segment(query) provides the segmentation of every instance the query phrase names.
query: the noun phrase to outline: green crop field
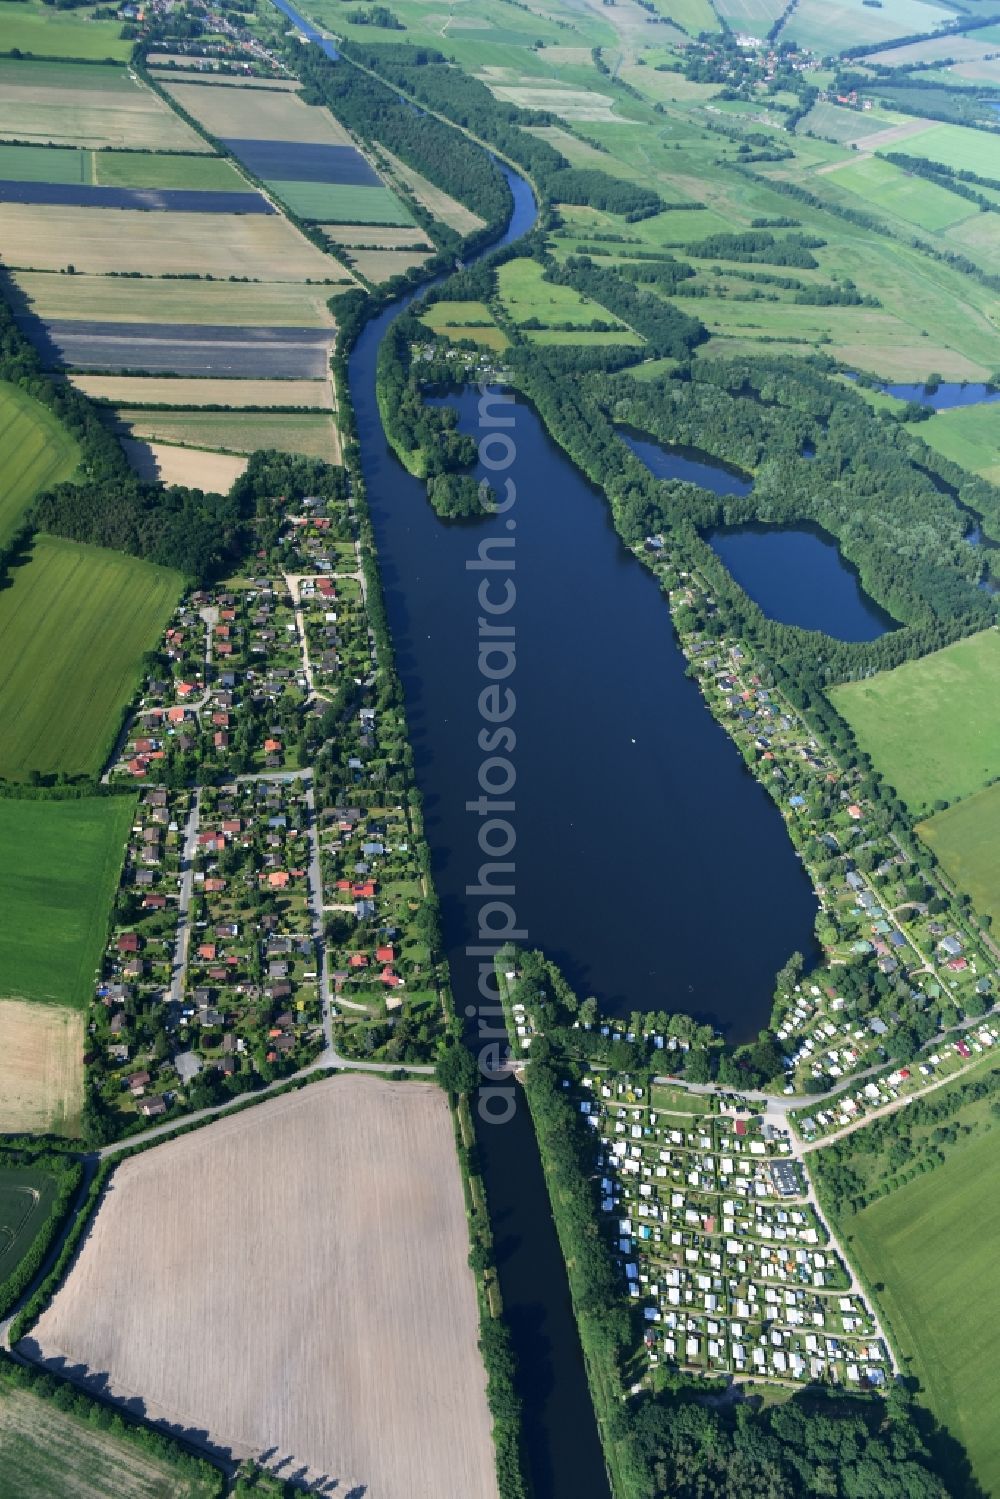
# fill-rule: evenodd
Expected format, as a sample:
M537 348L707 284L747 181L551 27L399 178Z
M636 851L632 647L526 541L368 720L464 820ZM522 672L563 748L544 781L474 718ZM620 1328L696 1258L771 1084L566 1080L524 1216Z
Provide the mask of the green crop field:
M136 687L141 656L156 644L183 587L179 574L130 557L50 537L40 537L29 562L12 570L8 586L0 592L0 636L5 642L0 664L0 775L23 780L33 771L96 774L108 752L122 713Z
M76 184L88 181L88 153L65 147L0 144L0 178L9 181L35 181L64 184Z
M79 450L75 441L51 412L24 392L9 384L0 381L0 547L14 531L27 505L43 490L72 476L79 462Z
M37 0L0 0L0 43L5 51L17 51L43 58L63 57L87 60L128 60L133 43L120 37L121 23L116 20L94 20L93 7L85 6L69 11L56 9Z
M1000 417L996 405L982 404L936 413L931 420L912 425L910 429L934 450L970 471L978 474L1000 485Z
M975 206L946 188L906 172L876 155L864 160L853 162L826 176L825 188L841 188L859 196L873 209L893 215L925 230L940 230L978 213Z
M696 38L700 32L715 32L719 30L719 20L708 0L655 0L657 12L661 15L667 16L691 36Z
M850 1246L869 1282L883 1287L878 1296L903 1357L921 1382L920 1399L967 1449L976 1475L986 1494L1000 1492L1000 1386L995 1377L995 1352L1000 1332L1000 1267L995 1250L1000 1228L1000 1150L993 1132L984 1132L950 1150L944 1163L845 1220Z
M994 133L963 126L942 123L930 125L925 132L909 136L896 146L886 148L900 151L908 155L919 156L958 170L970 170L982 175L994 178L1000 176L1000 138Z
M117 887L125 843L132 821L135 799L127 796L58 801L0 799L0 843L5 853L0 869L0 899L5 916L0 932L0 995L83 1007L89 999L104 943L110 907Z
M102 151L87 153L91 158L93 175L84 179L100 185L133 188L180 189L215 191L253 191L252 187L237 171L230 162L219 157Z
M300 218L320 223L367 224L378 225L410 225L415 222L409 211L388 188L362 185L287 181L267 181L266 187Z
M221 1481L182 1470L167 1456L152 1452L121 1436L120 1416L97 1425L16 1383L17 1373L0 1373L0 1446L3 1456L0 1490L3 1499L21 1499L44 1495L46 1499L133 1499L214 1499L221 1491Z
M919 0L886 0L877 8L863 5L863 0L800 0L779 35L780 42L792 40L822 56L831 55L864 42L873 43L930 31L954 18L953 11Z
M784 0L718 0L715 7L719 15L726 21L734 32L751 34L758 37L764 37L786 7Z
M52 1175L37 1167L0 1165L0 1284L10 1275L29 1248L46 1216L58 1185Z
M994 930L1000 931L1000 860L997 852L1000 847L1000 785L994 785L965 798L949 809L918 825L918 832L933 850L951 880L970 897L978 913L991 917Z
M994 627L920 659L862 681L840 685L830 690L833 703L853 727L858 742L914 813L927 813L937 799L952 801L977 791L1000 773L1000 633Z

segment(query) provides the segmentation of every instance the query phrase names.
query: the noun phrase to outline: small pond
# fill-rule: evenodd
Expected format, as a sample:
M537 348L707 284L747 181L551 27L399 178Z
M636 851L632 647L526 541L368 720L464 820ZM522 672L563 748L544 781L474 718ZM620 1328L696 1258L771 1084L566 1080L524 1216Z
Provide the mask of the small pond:
M933 389L928 389L924 384L887 384L880 387L881 391L899 399L937 410L945 410L970 405L1000 401L1000 390L979 382L942 382Z
M752 524L716 529L705 538L736 580L772 620L806 629L819 630L843 641L871 641L895 627L896 622L863 591L856 570L841 555L836 542L820 528L806 523L789 526Z
M678 480L696 484L718 495L745 496L753 490L753 481L750 476L697 448L665 445L633 429L621 427L617 429L620 437L656 478Z

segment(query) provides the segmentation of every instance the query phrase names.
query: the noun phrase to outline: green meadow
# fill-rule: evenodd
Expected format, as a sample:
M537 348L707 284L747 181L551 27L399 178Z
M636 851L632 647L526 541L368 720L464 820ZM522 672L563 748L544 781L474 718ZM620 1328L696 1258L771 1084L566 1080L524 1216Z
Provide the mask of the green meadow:
M938 412L929 420L912 425L910 429L933 449L968 470L981 475L996 484L1000 484L1000 414L996 405L982 404Z
M39 493L57 483L69 479L77 468L80 455L76 442L52 413L29 395L12 385L0 381L0 547L15 530L26 508Z
M957 642L944 649L867 679L838 686L829 692L834 705L852 727L860 745L914 813L928 813L937 800L953 801L979 790L1000 773L1000 632L994 628Z
M142 655L158 642L183 586L180 574L121 554L43 535L35 541L30 560L12 570L7 587L0 591L0 633L5 645L0 661L0 776L24 780L33 773L99 773L124 711L136 688Z
M969 896L978 914L990 917L995 931L1000 931L1000 783L973 794L945 811L918 825L917 831L934 852L949 877L959 889Z
M499 295L511 318L520 325L535 319L547 330L565 330L561 342L583 342L585 336L569 330L574 325L583 325L595 320L621 328L621 333L590 335L606 342L641 342L622 321L600 304L569 287L544 281L542 265L531 259L514 259L501 266L498 273Z
M5 915L0 927L0 995L80 1007L88 1002L105 941L109 914L118 882L126 839L132 823L135 800L131 795L58 801L5 799L0 801L0 844L5 854L0 866L0 907Z
M133 42L120 37L121 21L93 18L94 6L83 6L69 10L56 9L37 0L0 0L0 47L7 52L17 51L40 58L73 58L85 60L111 59L123 62L130 58Z
M907 1369L921 1381L918 1398L968 1450L975 1476L987 1494L1000 1492L1000 1387L995 1376L996 1345L1000 1334L1000 1270L995 1249L1000 1232L1000 1151L995 1133L986 1130L947 1151L945 1163L911 1181L843 1222L850 1248L868 1282L881 1288L876 1293Z
M871 209L893 215L925 230L941 230L977 213L975 206L946 188L904 171L878 156L872 156L829 173L829 184L844 189L865 200Z

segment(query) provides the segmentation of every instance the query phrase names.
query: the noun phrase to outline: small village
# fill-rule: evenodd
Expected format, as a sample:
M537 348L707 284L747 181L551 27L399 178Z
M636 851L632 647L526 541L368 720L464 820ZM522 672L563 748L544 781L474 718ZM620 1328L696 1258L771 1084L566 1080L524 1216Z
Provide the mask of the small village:
M433 961L434 919L422 862L419 809L405 793L404 742L397 711L377 691L376 655L365 609L365 580L345 494L275 503L279 521L262 540L254 574L188 594L165 630L107 778L140 791L97 994L87 1060L104 1107L140 1120L217 1102L290 1075L314 1062L330 1045L345 1055L402 1063L432 1059L443 1021L440 978Z

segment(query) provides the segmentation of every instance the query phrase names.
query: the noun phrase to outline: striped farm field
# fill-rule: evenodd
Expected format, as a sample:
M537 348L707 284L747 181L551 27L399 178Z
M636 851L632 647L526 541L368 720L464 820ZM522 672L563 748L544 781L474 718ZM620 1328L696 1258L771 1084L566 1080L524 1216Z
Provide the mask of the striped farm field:
M270 180L266 187L300 218L320 223L336 223L382 225L409 225L414 222L411 212L388 188L368 185L332 184L319 182Z
M0 381L0 547L15 528L26 507L35 496L48 487L71 477L79 462L79 448L54 415L30 396L13 386Z
M32 772L97 773L108 751L122 713L136 686L141 656L156 644L181 591L180 574L121 554L42 535L35 544L29 562L12 570L9 587L0 592L0 635L6 645L0 661L0 776L22 780Z
M339 433L331 415L322 413L210 412L191 410L157 412L123 409L117 415L133 437L155 442L222 450L231 453L250 453L257 449L266 448L318 458L332 464L340 463Z

